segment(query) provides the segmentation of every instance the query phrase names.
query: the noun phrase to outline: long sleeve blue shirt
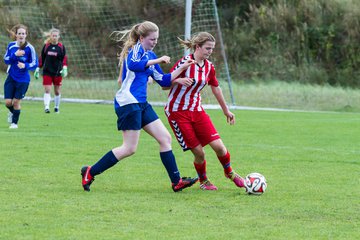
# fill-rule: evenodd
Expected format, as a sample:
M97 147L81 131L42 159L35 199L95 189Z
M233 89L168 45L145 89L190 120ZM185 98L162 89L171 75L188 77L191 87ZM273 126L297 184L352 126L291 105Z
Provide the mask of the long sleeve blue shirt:
M21 82L30 82L30 77L29 70L35 70L38 65L38 59L34 48L31 44L27 43L26 47L23 50L25 51L25 55L20 57L16 56L15 53L19 48L20 47L17 43L16 41L9 43L6 52L4 56L4 61L8 66L7 73L11 76L14 81ZM21 69L17 66L18 62L21 62L25 64L25 68Z
M143 103L147 101L147 83L150 75L160 86L166 87L171 86L171 73L164 74L159 64L152 65L148 67L145 67L149 60L157 59L156 54L152 51L145 51L139 41L133 48L129 50L129 54L123 64L122 83L120 90L116 93L115 100L115 107L118 107L134 103Z

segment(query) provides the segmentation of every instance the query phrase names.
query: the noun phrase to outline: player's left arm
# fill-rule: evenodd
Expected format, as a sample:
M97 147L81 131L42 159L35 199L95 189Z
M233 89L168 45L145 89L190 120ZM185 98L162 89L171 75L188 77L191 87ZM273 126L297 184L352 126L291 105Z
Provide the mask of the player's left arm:
M62 62L63 66L67 66L68 64L68 57L66 51L66 49L64 45L62 45L63 53L63 61Z
M25 69L33 71L34 70L38 67L38 60L34 47L32 45L28 45L27 47L29 50L28 55L29 53L28 61L24 63L25 67Z
M222 91L220 87L221 86L211 86L212 93L213 93L217 100L224 114L227 118L227 122L231 125L235 124L235 116L229 109L224 98Z
M62 77L67 77L68 73L67 58L66 50L64 45L61 42L60 49L62 49L63 56L62 63L62 71L61 69L60 73Z
M216 77L216 72L214 67L211 63L211 68L208 77L208 83L211 88L212 92L216 98L223 112L227 119L227 122L231 125L235 124L235 116L229 109L224 98L222 91L219 85L219 83Z

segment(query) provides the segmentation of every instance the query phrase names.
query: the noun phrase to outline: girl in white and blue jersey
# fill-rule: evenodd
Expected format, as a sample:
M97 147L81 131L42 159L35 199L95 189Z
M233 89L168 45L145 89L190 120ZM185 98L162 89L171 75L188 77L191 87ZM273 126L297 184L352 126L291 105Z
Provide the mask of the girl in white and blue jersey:
M10 128L18 128L18 122L21 110L21 100L25 97L30 81L30 77L29 70L35 70L38 65L38 61L34 47L29 43L26 40L28 29L25 25L18 24L8 31L14 41L9 43L4 57L4 61L8 66L7 72L8 74L4 86L4 95L6 107L9 109L8 120L10 124Z
M164 74L159 65L161 63L170 63L170 59L167 55L158 58L152 50L156 46L159 35L159 30L156 24L146 21L132 27L130 31L115 32L117 36L121 36L119 41L127 37L120 55L120 72L118 81L121 86L120 90L116 94L114 101L115 111L118 117L117 124L118 130L123 132L123 144L113 149L107 153L96 163L92 166L84 166L81 170L82 180L82 184L85 191L90 191L90 186L93 181L95 176L110 168L123 159L134 154L137 148L140 136L141 128L154 138L159 144L160 157L166 169L172 184L172 189L176 192L192 185L197 181L197 178L180 177L180 173L177 167L176 161L172 151L170 134L151 106L147 101L147 84L149 77L153 78L161 87L168 87L172 85L173 80L180 85L190 86L194 80L187 78L178 78L174 80L184 70L194 63L193 59L186 61L176 70L171 73Z

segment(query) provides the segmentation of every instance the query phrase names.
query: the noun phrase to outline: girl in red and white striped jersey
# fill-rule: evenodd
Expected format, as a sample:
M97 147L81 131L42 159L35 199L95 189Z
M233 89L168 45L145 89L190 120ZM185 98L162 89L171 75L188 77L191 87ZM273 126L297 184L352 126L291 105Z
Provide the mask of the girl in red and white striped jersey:
M189 59L195 60L196 64L191 65L178 76L178 78L192 78L194 81L192 86L185 86L177 84L173 84L168 95L168 101L165 107L165 112L176 138L184 151L191 150L194 156L194 166L199 176L200 184L200 188L207 190L217 190L216 186L210 182L207 176L205 154L203 147L209 144L216 154L224 169L225 176L233 181L237 187L244 188L244 180L231 168L230 154L222 141L209 116L204 110L201 104L201 90L207 85L209 85L224 114L231 125L235 123L235 115L228 109L216 76L214 65L208 59L214 50L215 44L215 39L210 33L204 32L197 33L189 40L185 40L179 39L181 44L187 48L193 50L193 53L184 57L177 62L172 69L172 71L176 70L183 62Z

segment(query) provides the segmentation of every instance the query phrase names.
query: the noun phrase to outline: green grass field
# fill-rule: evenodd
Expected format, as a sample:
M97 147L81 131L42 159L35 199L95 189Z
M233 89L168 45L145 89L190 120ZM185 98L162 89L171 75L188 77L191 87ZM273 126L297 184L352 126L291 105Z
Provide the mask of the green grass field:
M110 149L121 144L121 135L116 129L116 117L111 105L62 103L61 114L44 114L42 103L23 101L19 129L8 129L6 108L2 106L0 110L0 200L0 239L360 239L360 113L284 112L256 111L234 111L238 122L233 126L227 125L221 111L208 110L232 156L232 167L242 175L252 172L260 172L266 176L268 183L267 192L261 196L249 196L224 177L222 169L213 152L207 147L208 176L220 190L212 192L200 191L198 184L179 193L172 192L168 178L159 158L157 142L143 132L137 153L96 178L90 193L82 191L80 169L84 164L93 164ZM182 152L174 140L173 147L182 176L195 176L191 154ZM168 126L161 108L155 108L160 116Z

